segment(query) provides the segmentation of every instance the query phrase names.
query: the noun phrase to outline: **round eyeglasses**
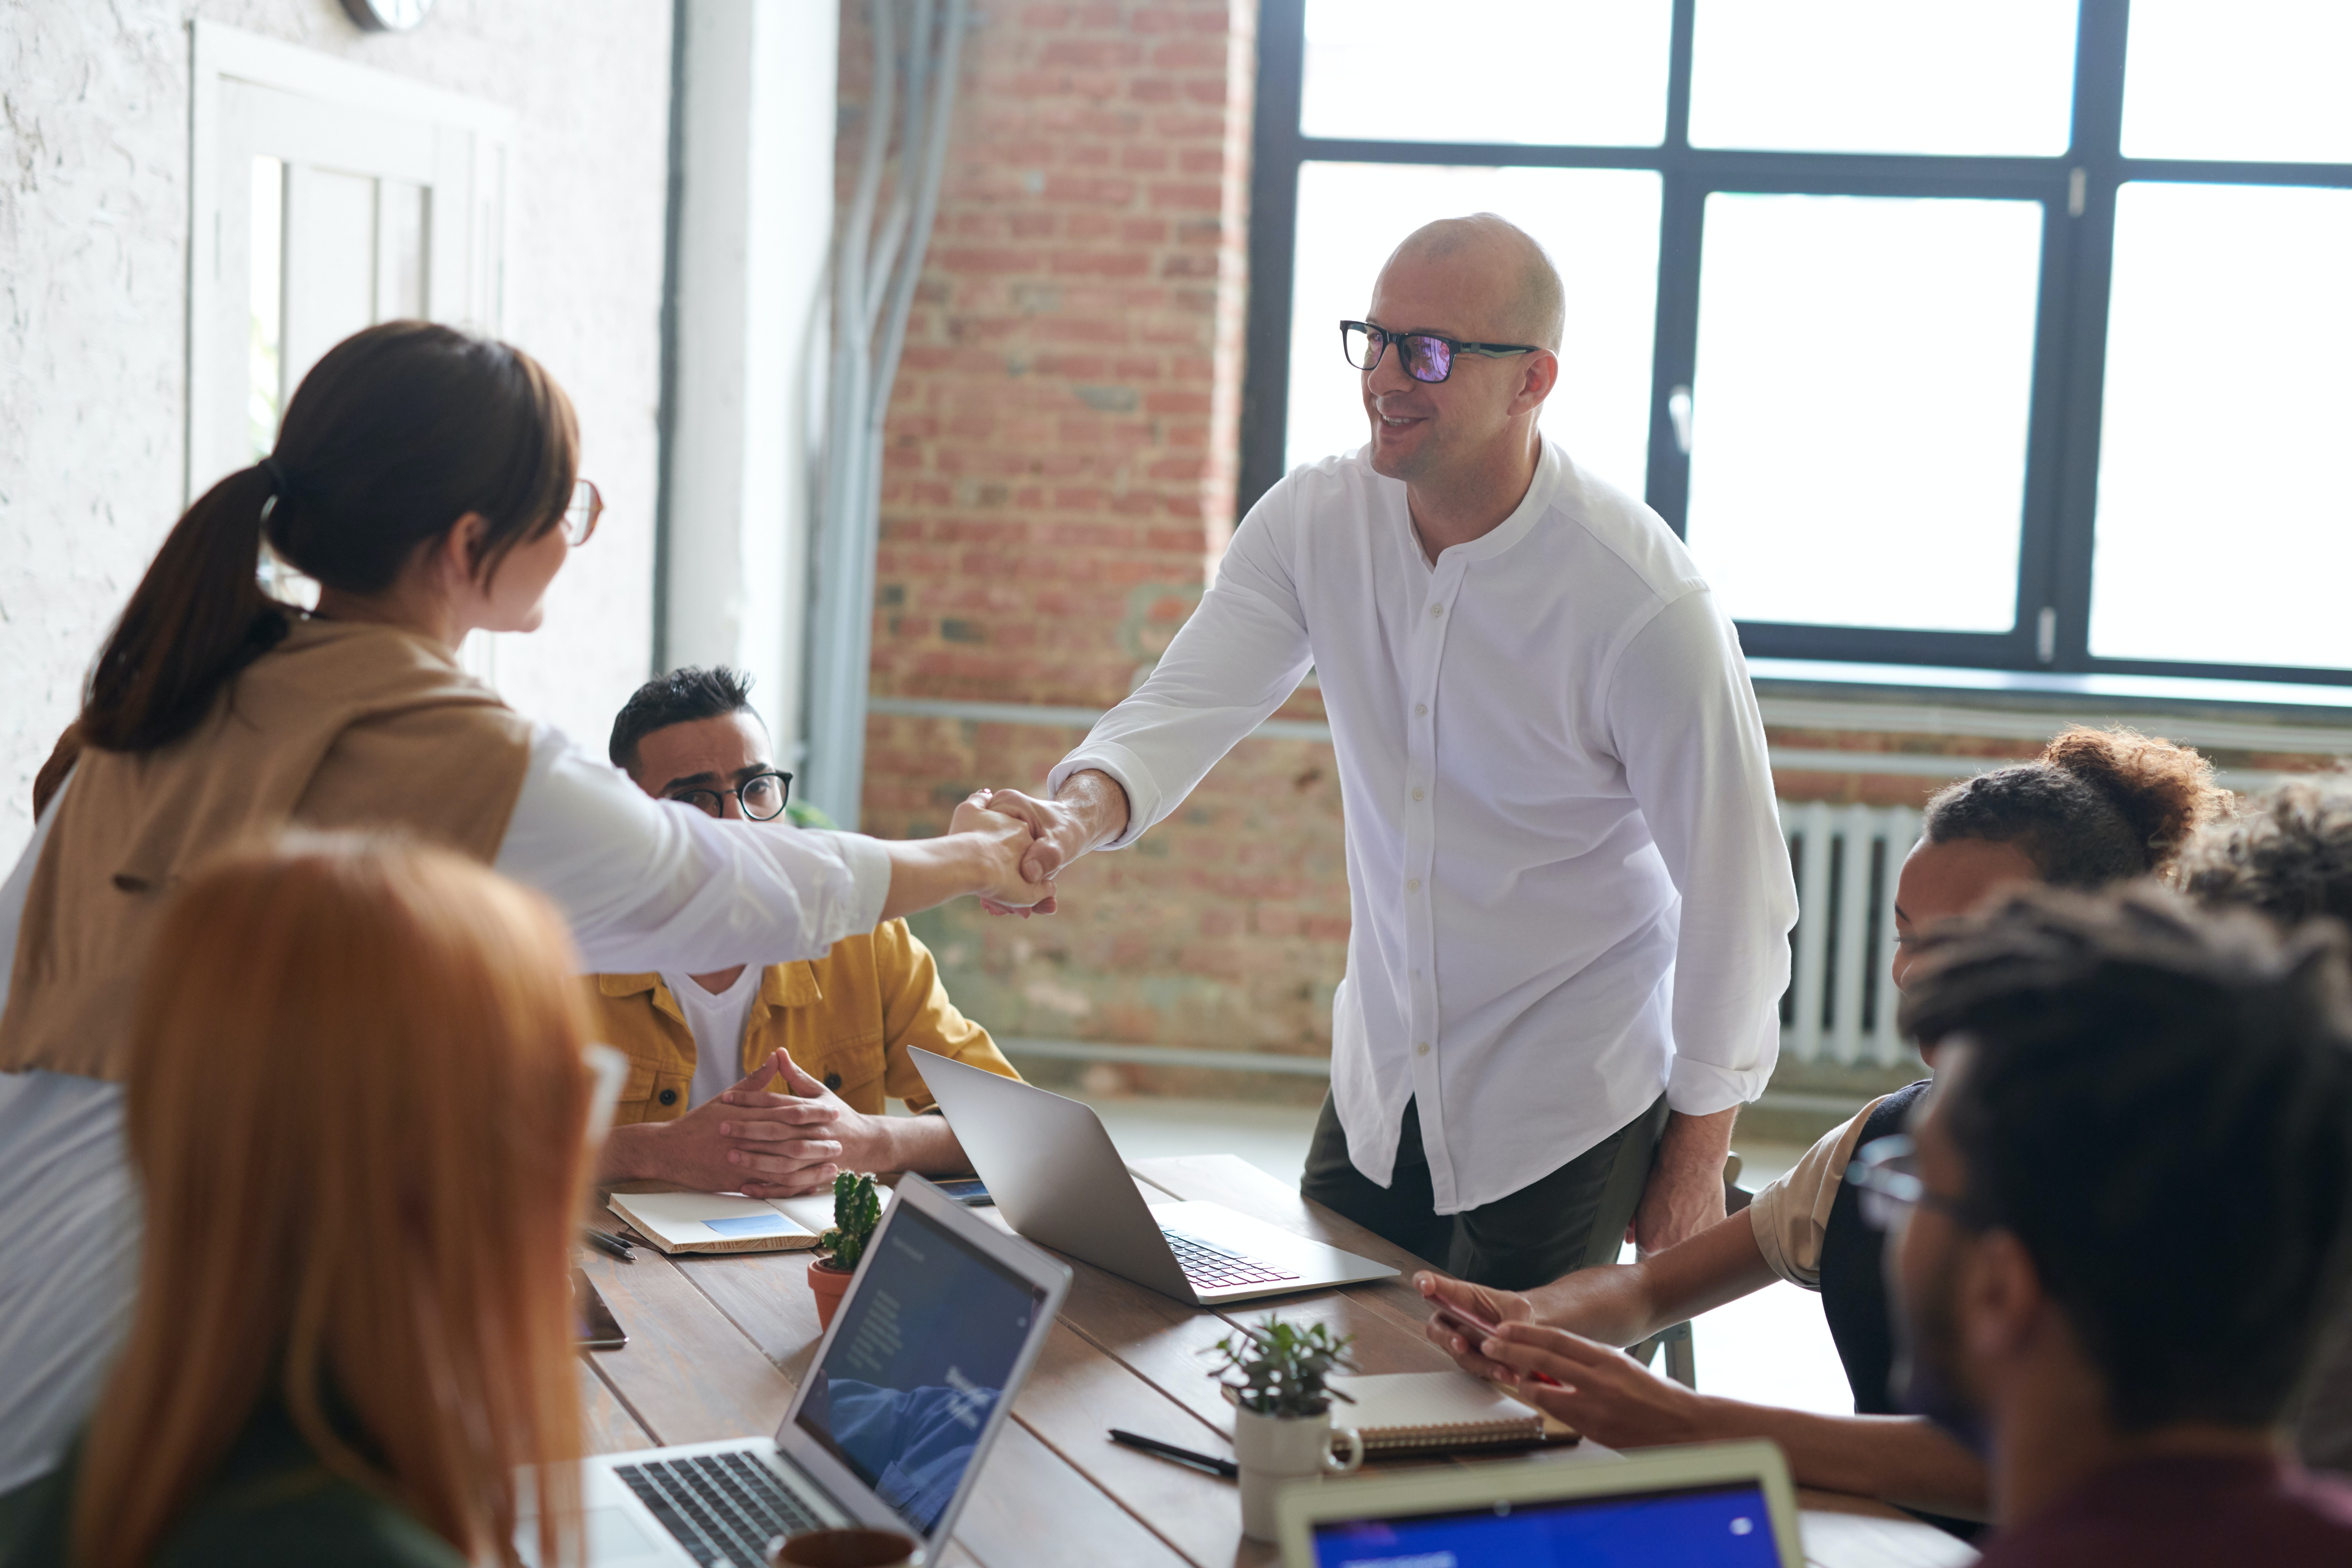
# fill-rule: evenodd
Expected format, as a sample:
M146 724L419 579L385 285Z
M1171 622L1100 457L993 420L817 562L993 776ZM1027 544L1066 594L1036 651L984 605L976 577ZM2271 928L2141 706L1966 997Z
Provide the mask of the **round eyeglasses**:
M752 775L730 790L688 789L675 792L665 797L674 802L690 805L714 817L723 817L726 799L730 796L738 800L744 816L754 821L770 821L785 811L793 773L771 771Z
M1857 1188L1863 1221L1876 1230L1891 1232L1900 1227L1915 1209L1925 1207L1943 1213L1965 1227L1979 1228L1965 1201L1931 1191L1918 1173L1918 1155L1915 1139L1902 1133L1877 1139L1855 1152L1849 1163L1843 1180Z
M1399 344L1402 366L1412 379L1429 384L1442 383L1449 379L1456 354L1467 353L1488 357L1506 357L1538 352L1537 346L1464 342L1429 333L1393 333L1364 321L1343 321L1340 324L1345 358L1353 368L1368 373L1379 364L1389 344Z
M562 515L562 522L569 544L575 548L585 543L594 531L604 507L599 489L593 481L581 478L576 481L572 498Z

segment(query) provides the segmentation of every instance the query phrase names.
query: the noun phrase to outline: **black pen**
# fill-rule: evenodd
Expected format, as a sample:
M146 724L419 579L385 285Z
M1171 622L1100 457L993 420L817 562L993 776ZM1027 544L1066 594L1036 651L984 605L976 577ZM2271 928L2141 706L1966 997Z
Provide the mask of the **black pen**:
M621 1261L634 1263L634 1252L626 1242L618 1237L592 1227L583 1227L582 1235L591 1245Z
M1239 1473L1237 1465L1234 1461L1187 1449L1132 1432L1114 1428L1109 1430L1110 1440L1170 1460L1202 1469L1226 1479L1236 1479Z

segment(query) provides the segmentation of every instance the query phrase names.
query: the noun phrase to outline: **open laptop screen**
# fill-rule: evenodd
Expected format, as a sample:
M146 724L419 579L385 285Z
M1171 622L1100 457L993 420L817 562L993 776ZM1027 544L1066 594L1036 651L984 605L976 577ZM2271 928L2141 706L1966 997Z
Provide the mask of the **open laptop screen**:
M1315 1568L1780 1568L1768 1501L1760 1485L1742 1483L1690 1489L1483 1505L1475 1509L1405 1517L1317 1522L1311 1534Z
M845 1301L823 1363L814 1368L795 1420L923 1537L953 1499L1001 1392L1010 1377L1046 1293L954 1237L910 1204L898 1208L865 1264L865 1276Z

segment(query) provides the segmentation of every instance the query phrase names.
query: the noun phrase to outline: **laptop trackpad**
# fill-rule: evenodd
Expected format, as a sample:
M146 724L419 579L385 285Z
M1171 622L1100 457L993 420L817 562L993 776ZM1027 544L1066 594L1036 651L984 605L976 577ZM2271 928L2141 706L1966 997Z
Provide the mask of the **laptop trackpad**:
M614 1506L586 1509L583 1515L587 1560L602 1568L638 1563L656 1563L675 1560L672 1554L647 1534L627 1510Z

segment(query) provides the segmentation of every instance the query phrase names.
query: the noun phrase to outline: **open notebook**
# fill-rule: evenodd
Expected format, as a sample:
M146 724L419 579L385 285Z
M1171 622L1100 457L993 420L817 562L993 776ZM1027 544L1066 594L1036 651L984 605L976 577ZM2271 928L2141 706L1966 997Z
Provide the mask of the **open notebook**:
M1354 1404L1334 1403L1333 1426L1358 1429L1369 1458L1467 1449L1573 1443L1580 1439L1574 1429L1465 1372L1441 1372L1333 1377L1332 1386L1352 1397Z
M609 1208L664 1253L727 1253L803 1249L817 1246L817 1233L784 1208L785 1200L772 1202L740 1195L688 1192L614 1193L608 1199Z

